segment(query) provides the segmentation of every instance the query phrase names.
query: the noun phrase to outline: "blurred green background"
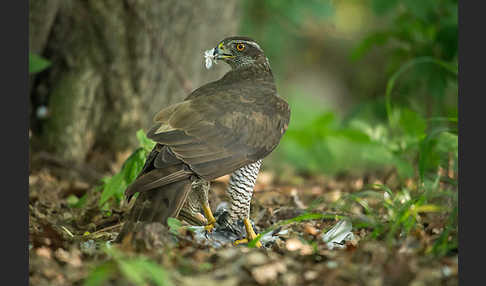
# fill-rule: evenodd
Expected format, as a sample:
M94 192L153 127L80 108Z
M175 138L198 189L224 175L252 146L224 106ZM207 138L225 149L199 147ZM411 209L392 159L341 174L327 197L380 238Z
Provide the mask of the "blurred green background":
M279 93L289 101L292 111L289 129L277 150L265 163L268 168L282 168L282 161L298 171L306 173L322 172L333 175L343 172L357 174L373 171L396 169L402 178L418 176L423 178L428 172L436 173L439 167L448 168L452 162L457 170L457 99L458 95L457 76L457 0L421 1L409 0L327 1L268 1L246 0L240 33L256 38L265 49L275 74Z

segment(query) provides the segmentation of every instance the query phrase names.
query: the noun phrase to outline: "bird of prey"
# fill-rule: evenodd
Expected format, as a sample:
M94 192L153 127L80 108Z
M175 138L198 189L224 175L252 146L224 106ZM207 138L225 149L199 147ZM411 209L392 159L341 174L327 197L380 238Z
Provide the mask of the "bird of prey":
M191 93L181 102L162 109L154 118L154 125L146 135L157 143L147 159L143 169L137 178L124 192L128 199L138 192L138 197L118 238L120 242L127 233L136 232L139 225L146 222L160 222L167 225L167 218L181 216L188 221L200 224L203 220L207 224L206 228L209 232L214 227L215 219L208 204L207 193L210 181L226 174L231 174L227 192L230 199L230 216L233 221L243 220L246 231L246 242L254 239L256 235L249 218L250 204L254 186L263 159L275 149L287 129L290 118L290 109L288 103L278 95L272 72L268 60L259 44L249 37L236 36L225 38L213 49L212 58L226 62L231 68L221 79L202 86ZM197 215L200 204L206 218Z

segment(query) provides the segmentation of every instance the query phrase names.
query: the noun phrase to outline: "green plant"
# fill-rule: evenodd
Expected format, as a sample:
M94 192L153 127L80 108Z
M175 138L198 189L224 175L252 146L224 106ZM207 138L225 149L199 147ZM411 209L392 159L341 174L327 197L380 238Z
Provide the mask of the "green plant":
M457 175L458 171L457 100L457 1L451 0L435 1L401 1L373 0L373 8L378 16L389 22L364 38L351 55L351 60L360 60L375 47L380 49L380 54L387 58L388 67L384 72L389 76L382 97L358 104L352 112L341 120L331 111L323 111L310 117L304 114L312 109L312 103L305 107L300 103L291 102L293 119L279 151L287 161L302 171L334 173L341 171L383 169L390 167L397 169L402 185L393 191L386 185L374 186L361 192L351 194L331 207L346 214L356 205L362 208L367 219L354 226L372 229L371 239L384 239L390 247L402 242L401 237L413 231L422 229L424 219L429 213L449 217L439 236L427 251L439 256L446 255L457 248ZM411 179L416 186L411 189L404 186L403 182Z
M301 117L298 113L303 113L312 108L312 103L304 104L291 101L293 118L299 118L298 122L290 125L278 150L282 158L287 161L298 170L306 172L324 172L332 175L343 171L360 173L364 171L380 170L386 168L397 167L403 176L411 176L413 171L407 161L394 153L393 149L390 145L390 131L384 123L372 124L361 118L355 118L341 121L333 112L327 111L309 118Z
M155 145L155 142L147 138L143 130L139 130L136 134L140 147L135 150L124 163L120 171L111 177L103 178L102 193L98 205L103 206L112 198L118 203L123 199L124 192L128 185L134 181L142 169L144 165L147 156Z
M171 280L166 270L162 266L151 260L141 255L133 257L113 247L104 247L103 251L109 256L108 260L96 266L86 278L83 284L85 286L90 286L105 285L105 282L113 278L117 278L120 274L126 279L135 285L147 285L147 283L152 282L159 286L167 286L174 285Z
M433 181L427 180L421 188L412 189L404 187L398 190L394 191L385 185L377 184L367 186L361 191L347 195L341 200L330 205L331 209L336 209L347 214L355 206L360 206L366 219L353 221L354 228L371 228L369 239L384 240L390 248L398 244L413 231L420 231L424 228L423 224L426 214L433 213L448 216L448 221L440 235L434 242L432 248L425 250L439 256L447 255L449 251L456 249L458 244L457 233L457 194L454 190L455 186L441 187L441 175L437 175Z
M406 0L402 1L372 0L372 7L378 17L382 18L385 22L377 30L370 33L358 44L351 54L351 58L355 61L360 60L374 48L379 48L381 56L386 57L388 66L386 71L389 75L393 74L388 82L386 95L387 105L387 112L390 113L390 96L396 77L400 76L402 72L413 67L407 75L408 79L400 83L400 91L395 94L395 103L404 106L409 106L428 117L446 114L446 118L457 116L457 103L454 99L457 94L457 48L458 44L457 0L419 1Z
M51 64L49 61L35 54L31 53L29 53L29 73L32 74L40 72L44 70L50 66Z

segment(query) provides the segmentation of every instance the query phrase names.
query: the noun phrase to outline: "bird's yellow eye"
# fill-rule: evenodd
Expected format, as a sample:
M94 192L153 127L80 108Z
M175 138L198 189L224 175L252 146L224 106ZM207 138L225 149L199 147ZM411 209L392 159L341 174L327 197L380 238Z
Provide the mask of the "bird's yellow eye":
M236 49L239 51L243 51L245 49L245 45L241 43L239 43L236 45Z

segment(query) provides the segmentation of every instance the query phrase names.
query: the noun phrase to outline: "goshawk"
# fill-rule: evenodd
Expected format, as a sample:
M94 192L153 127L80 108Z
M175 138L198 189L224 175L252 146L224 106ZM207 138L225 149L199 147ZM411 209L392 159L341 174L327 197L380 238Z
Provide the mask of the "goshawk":
M140 193L117 240L122 240L127 233L137 231L139 225L145 222L159 222L167 224L167 218L181 216L189 222L197 223L205 219L196 215L200 204L206 218L207 230L211 231L215 221L208 203L207 194L209 187L209 181L227 174L231 174L227 192L231 200L230 216L233 221L243 220L246 231L246 240L251 240L257 237L249 219L250 204L254 186L263 159L275 149L286 130L290 119L290 109L286 101L278 96L274 79L269 63L261 47L251 38L238 36L224 39L213 50L212 59L225 61L232 68L220 79L202 86L191 93L181 102L162 109L154 118L155 124L149 131L147 136L158 143L149 155L142 171L134 182L126 189L125 194L129 198L136 193Z

